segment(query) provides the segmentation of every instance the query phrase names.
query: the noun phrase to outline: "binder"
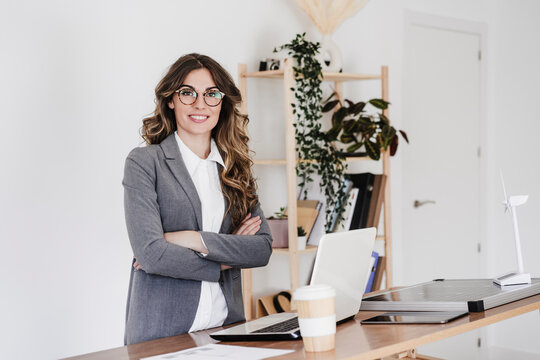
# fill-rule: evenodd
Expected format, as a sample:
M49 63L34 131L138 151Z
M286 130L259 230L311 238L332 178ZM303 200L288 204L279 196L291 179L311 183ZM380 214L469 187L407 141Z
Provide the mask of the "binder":
M337 204L337 205L333 210L333 211L329 228L331 232L335 229L338 218L337 209L341 204ZM347 199L348 198L348 194L352 188L352 181L347 179L346 179L344 183L344 187L345 193L346 194L345 199Z
M371 291L375 291L380 289L381 288L382 280L386 265L384 256L379 256L375 273L373 284L371 290Z
M373 262L371 267L368 281L365 289L365 293L368 293L374 290L372 288L373 286L374 280L376 272L376 270L379 260L379 254L373 250L372 254L372 258Z
M367 218L364 227L378 227L382 205L384 201L384 195L386 186L386 182L387 176L383 174L375 175L374 183L373 187L373 191L370 203Z
M346 231L350 229L352 219L354 210L357 202L357 197L359 193L359 188L352 188L349 193L346 199L346 203L344 212L343 212L341 217L342 221L338 221L335 227L334 232Z
M375 175L371 173L360 173L358 174L347 174L347 176L352 182L354 187L358 188L359 192L354 212L349 230L359 229L364 227L367 219L367 214L369 209L369 205L373 188L374 179Z

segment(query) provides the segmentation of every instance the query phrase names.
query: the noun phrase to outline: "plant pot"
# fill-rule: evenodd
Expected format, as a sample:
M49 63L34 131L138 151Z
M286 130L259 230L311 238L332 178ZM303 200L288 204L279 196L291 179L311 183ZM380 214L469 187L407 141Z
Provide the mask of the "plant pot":
M307 240L306 236L298 236L297 239L298 250L305 250L306 246L306 242Z
M340 72L342 69L342 59L341 50L333 40L330 34L324 34L320 42L321 46L319 54L317 58L321 64L323 71L334 72Z
M275 248L286 248L289 246L288 235L288 219L267 219L267 223L268 223L273 240L272 247Z
M353 152L355 153L347 152L338 152L338 155L341 155L347 157L363 157L367 156L367 153L364 151L360 152Z

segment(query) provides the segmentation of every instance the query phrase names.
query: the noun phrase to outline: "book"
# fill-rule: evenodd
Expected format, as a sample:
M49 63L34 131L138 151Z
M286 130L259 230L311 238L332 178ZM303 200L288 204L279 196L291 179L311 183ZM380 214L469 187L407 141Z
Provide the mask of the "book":
M297 224L303 228L306 233L306 239L309 238L311 232L315 222L318 216L318 208L319 200L297 200Z
M369 275L368 281L366 285L365 292L366 293L373 291L373 286L374 280L379 259L379 255L377 252L373 251L372 253L370 270Z
M381 174L379 175L375 175L373 189L367 217L364 227L378 227L379 223L381 210L384 199L386 184L387 175Z
M339 208L341 204L341 203L338 204L336 204L336 206L333 210L333 211L329 228L331 232L332 231L333 231L336 226L336 223L338 219L337 208ZM344 184L344 188L345 194L348 194L352 187L352 181L347 179L345 179ZM347 196L345 196L345 199L347 199Z
M335 227L334 232L346 231L350 229L353 214L357 201L357 197L359 193L359 188L352 188L349 192L347 196L345 205L345 209L342 214L342 221L338 221Z
M325 233L326 233L325 228L326 215L325 211L325 207L323 203L319 201L317 208L318 215L312 228L312 230L306 240L309 245L318 246L320 240Z
M297 225L302 227L306 233L306 239L308 238L311 232L315 222L318 216L319 210L318 208L319 202L318 200L297 200ZM284 213L287 214L287 211Z
M373 184L375 175L371 173L360 173L356 174L347 174L347 177L352 181L353 187L359 188L359 193L357 199L357 201L349 230L357 229L362 228L366 221L369 208L369 204L371 196L373 189Z
M375 291L380 289L382 283L383 275L385 271L386 264L384 256L379 256L376 268L373 282L372 286L371 291Z
M375 176L376 175L369 173L365 190L364 191L364 196L362 202L362 206L360 210L360 215L358 221L358 228L365 228L372 196L374 187L373 188Z
M307 239L308 245L318 246L319 241L322 236L326 233L326 199L320 187L320 178L318 175L314 175L314 181L309 183L305 184L303 188L299 190L298 198L304 197L311 199L318 200L318 204L317 208L318 214L317 218Z

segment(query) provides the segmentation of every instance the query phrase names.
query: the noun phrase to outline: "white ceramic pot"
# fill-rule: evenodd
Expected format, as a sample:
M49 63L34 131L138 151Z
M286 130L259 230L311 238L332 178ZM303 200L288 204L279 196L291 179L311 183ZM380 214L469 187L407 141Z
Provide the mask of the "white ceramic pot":
M304 250L306 247L306 243L307 239L306 236L298 236L297 239L298 250Z
M319 61L321 64L323 71L330 72L339 72L342 68L342 56L341 51L337 45L333 40L330 34L325 34L322 38L320 42L321 46L318 57Z

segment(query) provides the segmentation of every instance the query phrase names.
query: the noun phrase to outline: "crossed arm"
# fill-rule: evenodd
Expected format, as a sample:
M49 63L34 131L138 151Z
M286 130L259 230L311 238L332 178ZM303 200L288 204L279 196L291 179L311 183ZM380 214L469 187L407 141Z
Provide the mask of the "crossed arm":
M206 255L208 254L208 250L202 240L200 233L196 231L178 231L172 232L164 233L164 237L167 242L173 244L184 247ZM240 226L231 234L236 235L254 235L259 231L262 221L259 215L252 217L250 212L244 219ZM138 261L136 259L132 266L139 271L142 268ZM231 265L220 264L221 270L231 269Z

